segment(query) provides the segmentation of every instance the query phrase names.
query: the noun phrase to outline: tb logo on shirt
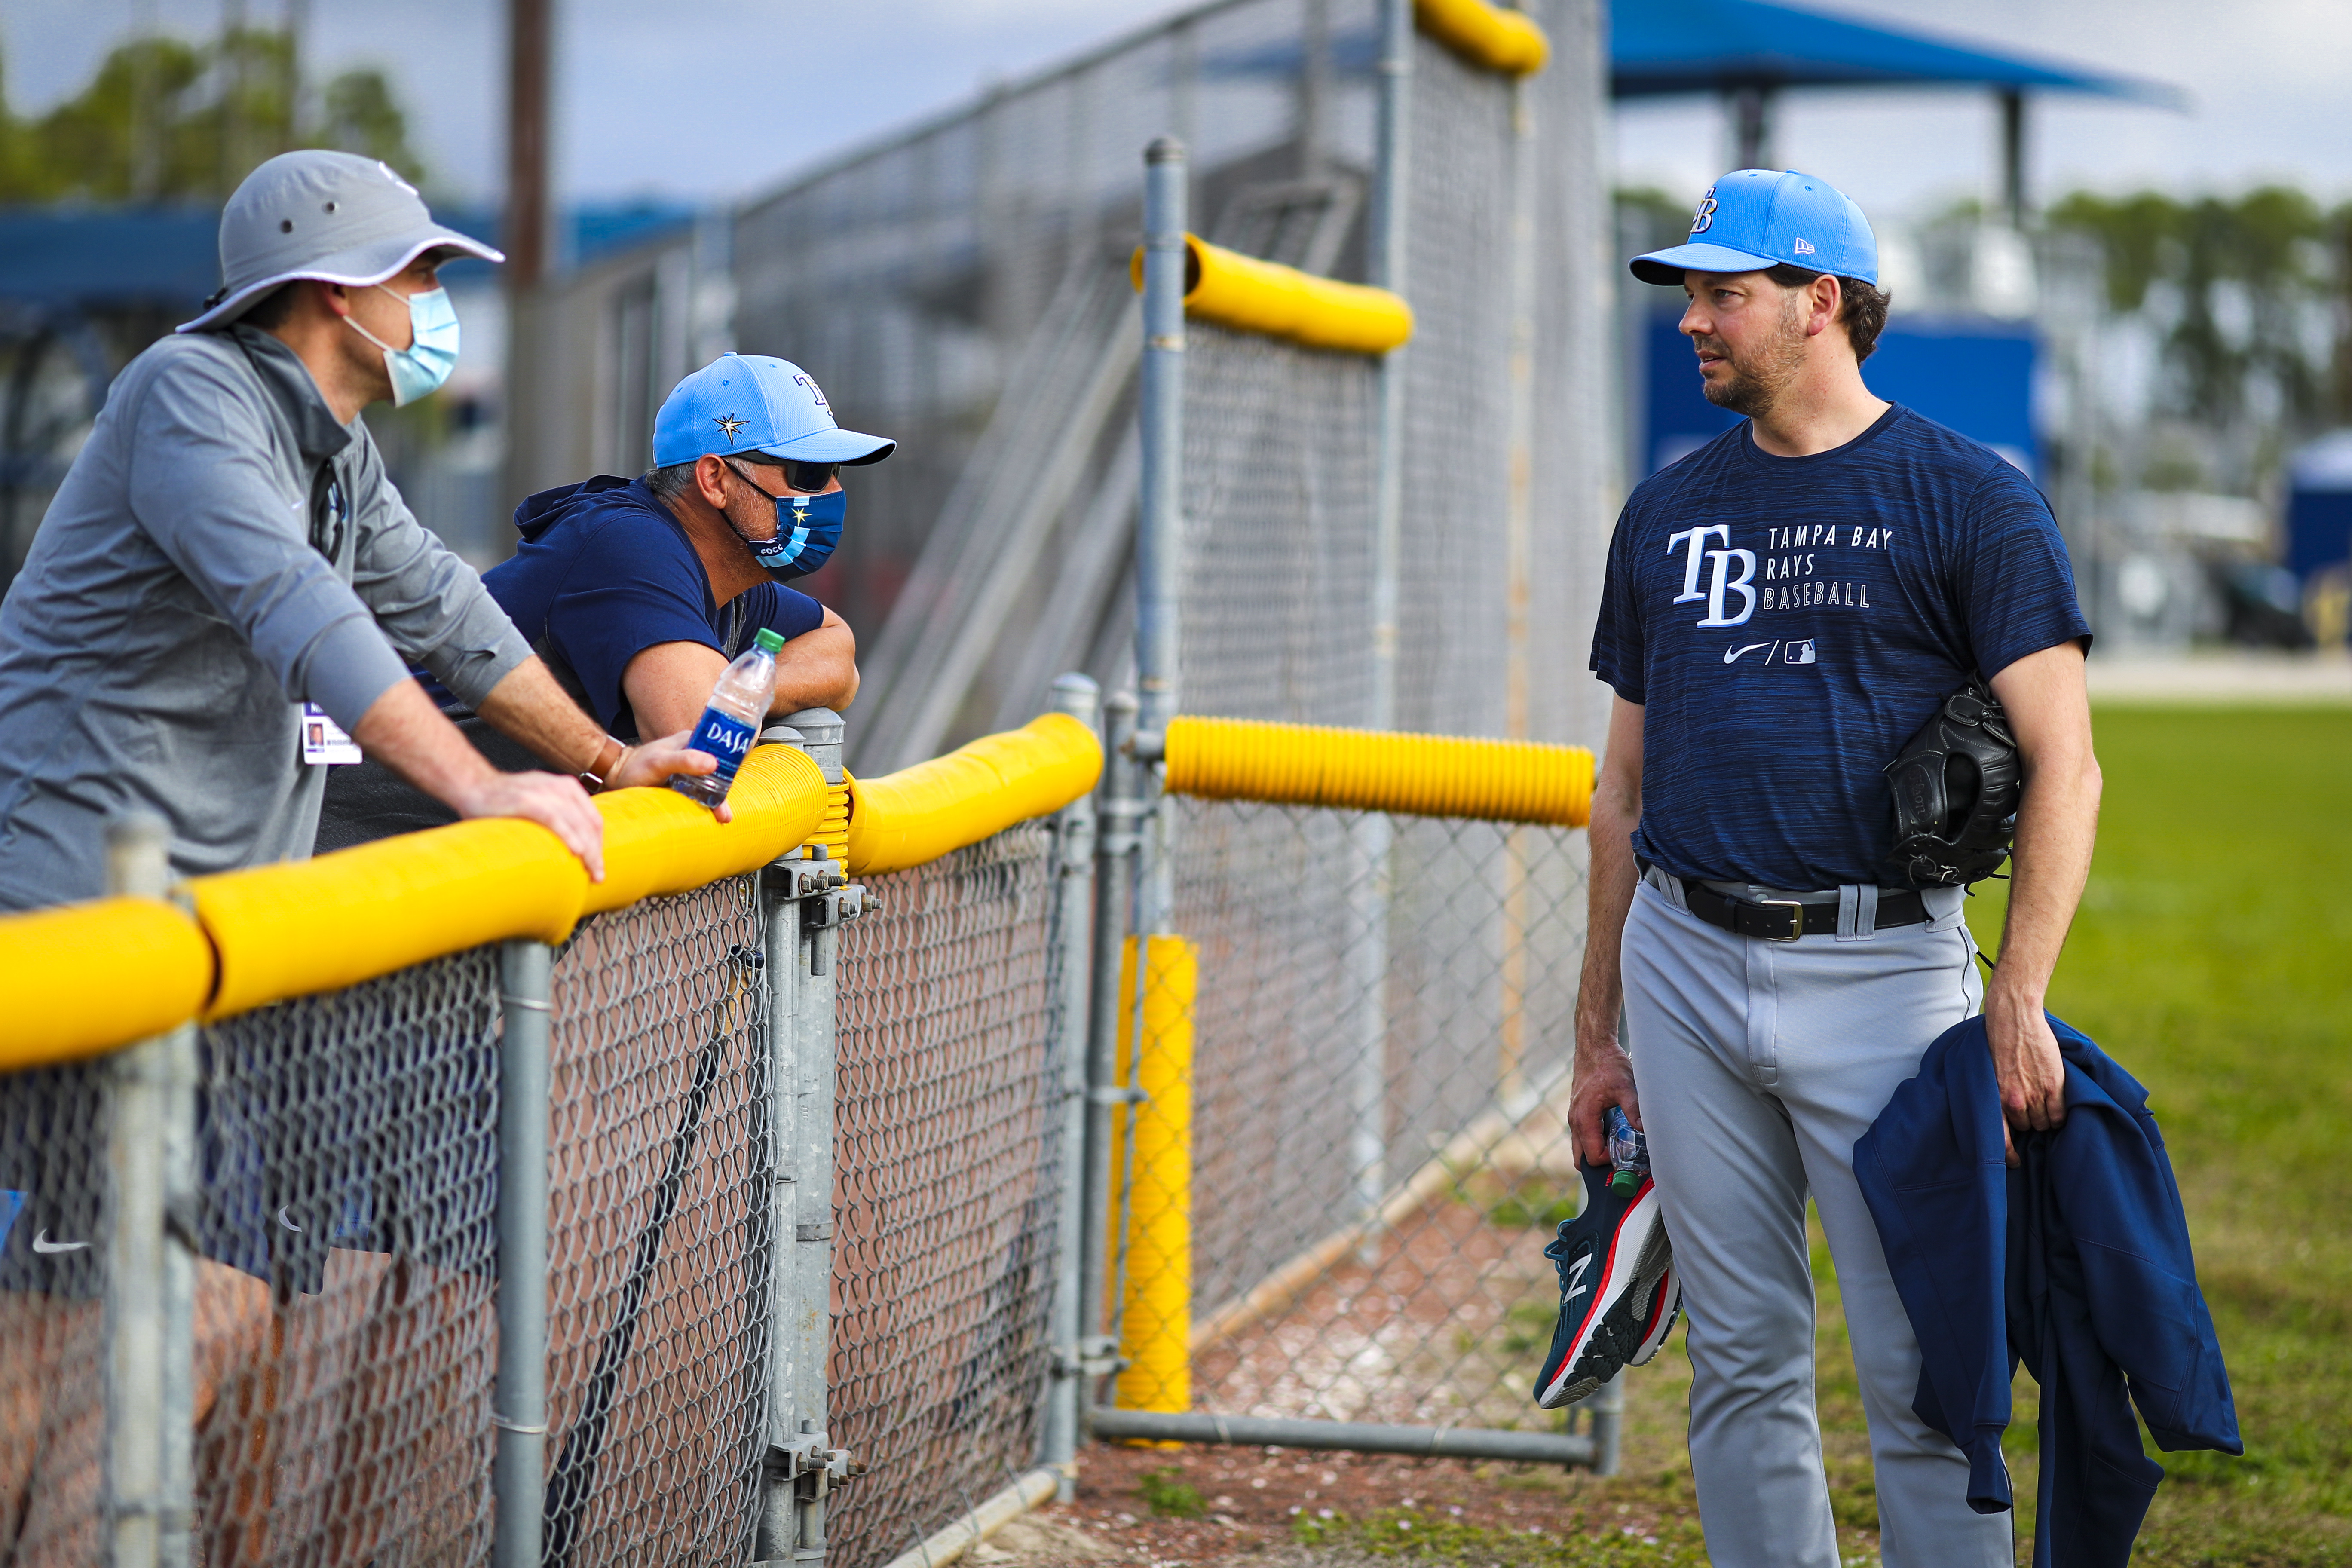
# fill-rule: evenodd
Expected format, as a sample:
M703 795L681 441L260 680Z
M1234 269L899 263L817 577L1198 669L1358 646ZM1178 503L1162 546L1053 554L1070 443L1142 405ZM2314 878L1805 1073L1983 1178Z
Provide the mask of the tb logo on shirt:
M1671 602L1677 605L1706 599L1708 614L1696 625L1701 627L1727 627L1745 624L1756 611L1759 595L1751 584L1759 560L1752 551L1730 548L1727 524L1716 524L1677 531L1669 536L1668 553L1687 544L1683 591ZM1726 595L1733 591L1742 595L1743 603L1737 615L1727 616ZM1712 573L1708 587L1703 593L1698 584L1703 563L1711 563ZM1708 549L1707 540L1719 536L1724 549ZM1731 563L1738 563L1736 575Z

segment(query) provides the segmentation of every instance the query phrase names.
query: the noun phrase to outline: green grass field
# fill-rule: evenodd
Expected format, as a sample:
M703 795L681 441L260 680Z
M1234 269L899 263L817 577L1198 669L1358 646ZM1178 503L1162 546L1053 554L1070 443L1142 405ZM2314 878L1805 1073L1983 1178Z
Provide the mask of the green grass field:
M2342 1563L2352 1556L2352 710L2176 711L2103 710L2096 736L2106 784L2097 858L2051 996L2051 1010L2089 1033L2147 1085L2185 1194L2202 1281L2233 1381L2247 1457L2156 1455L2170 1473L2144 1531L2137 1561L2152 1564ZM1979 899L1972 923L1989 951L1998 942L1999 898Z
M2135 1562L2162 1568L2242 1563L2267 1568L2352 1563L2352 710L2216 711L2114 709L2096 716L2105 790L2097 859L2050 999L2053 1011L2092 1036L2148 1086L2185 1194L2202 1281L2231 1374L2247 1457L2153 1453L2169 1472L2140 1539ZM1677 1347L1630 1376L1624 1472L1612 1481L1522 1474L1514 1484L1557 1492L1573 1525L1549 1540L1398 1527L1390 1518L1309 1531L1332 1544L1459 1561L1536 1565L1702 1562L1681 1435L1688 1368ZM1828 1257L1816 1234L1815 1263L1822 1283L1821 1408L1835 1506L1853 1563L1864 1563L1875 1520L1864 1420ZM2020 1561L2027 1563L2035 1479L2035 1388L2023 1373L2008 1447L2020 1500ZM1998 949L2003 883L1974 903L1971 921L1988 952ZM1650 1521L1637 1536L1612 1528L1626 1516Z

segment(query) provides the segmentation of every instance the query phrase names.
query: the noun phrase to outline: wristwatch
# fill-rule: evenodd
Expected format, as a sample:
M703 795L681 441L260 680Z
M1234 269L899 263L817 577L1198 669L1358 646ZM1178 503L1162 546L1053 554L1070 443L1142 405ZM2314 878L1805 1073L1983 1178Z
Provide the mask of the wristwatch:
M625 764L631 748L607 733L602 738L598 752L589 766L578 775L591 794L600 793L612 786L610 782Z

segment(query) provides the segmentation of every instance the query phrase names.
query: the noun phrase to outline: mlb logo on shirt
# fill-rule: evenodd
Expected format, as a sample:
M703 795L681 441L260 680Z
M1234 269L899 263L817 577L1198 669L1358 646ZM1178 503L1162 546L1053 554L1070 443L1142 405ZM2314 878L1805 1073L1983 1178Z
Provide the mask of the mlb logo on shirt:
M1817 662L1815 644L1813 639L1788 642L1784 655L1784 662L1794 665L1810 665Z

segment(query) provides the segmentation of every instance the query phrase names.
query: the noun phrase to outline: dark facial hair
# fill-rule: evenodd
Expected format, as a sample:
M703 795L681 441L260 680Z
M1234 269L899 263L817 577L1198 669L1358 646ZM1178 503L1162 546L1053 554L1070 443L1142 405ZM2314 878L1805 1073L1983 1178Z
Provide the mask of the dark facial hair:
M1729 347L1718 339L1696 340L1722 351L1732 373L1719 384L1702 382L1703 394L1714 405L1755 419L1770 410L1782 390L1795 378L1802 359L1804 337L1798 289L1785 290L1779 331L1765 343L1750 349L1745 360L1732 358Z

